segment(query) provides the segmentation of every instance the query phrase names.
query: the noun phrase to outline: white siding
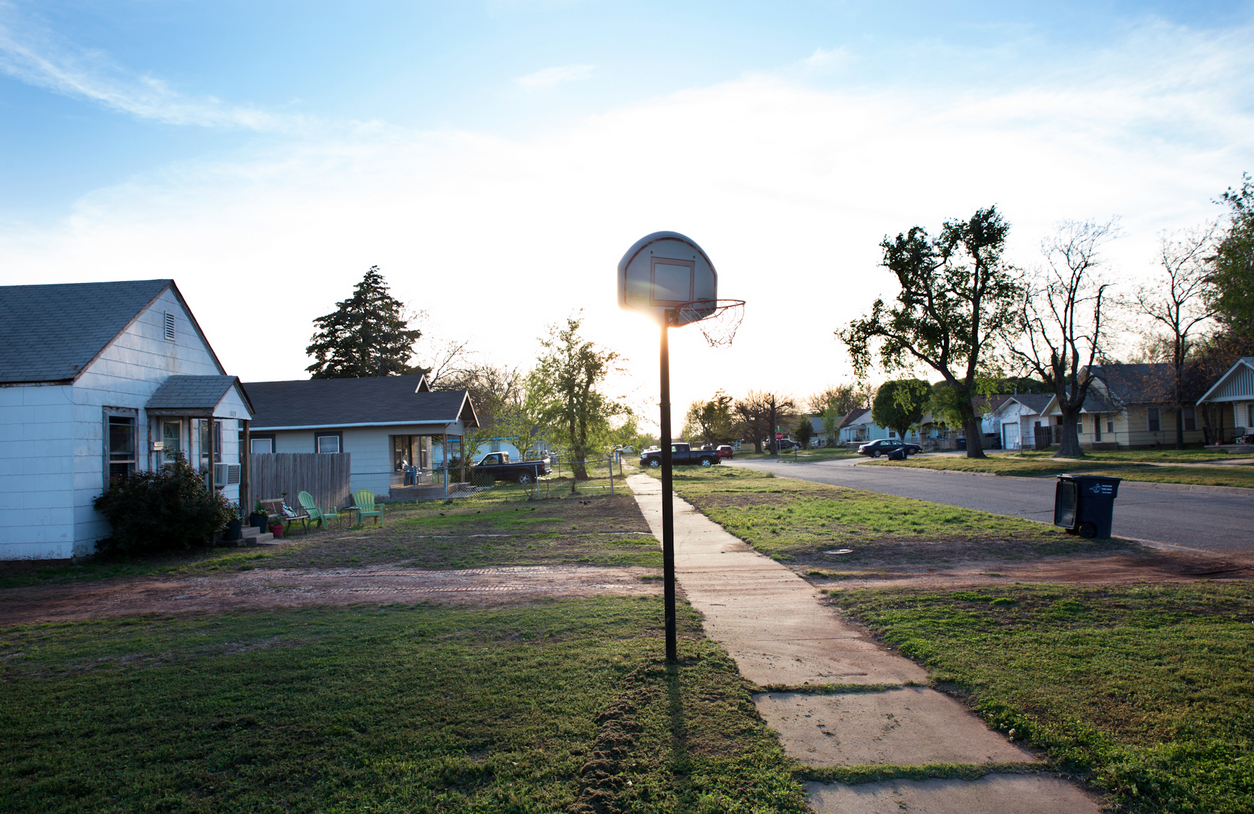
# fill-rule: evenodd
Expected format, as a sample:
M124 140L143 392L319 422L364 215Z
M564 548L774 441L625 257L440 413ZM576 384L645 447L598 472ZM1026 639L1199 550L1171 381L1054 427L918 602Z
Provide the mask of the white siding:
M457 432L457 425L424 425L418 424L380 427L338 428L270 431L263 429L257 431L257 435L275 435L275 453L315 453L315 434L340 433L342 437L342 451L351 454L351 487L354 491L365 487L378 495L389 495L394 476L399 477L393 470L391 435L429 436L437 433L442 434L445 427L451 427L453 432ZM431 459L438 466L442 461L437 452Z
M9 496L0 501L0 557L7 559L58 559L91 554L96 540L108 535L108 524L91 503L103 492L105 477L104 445L105 407L129 408L136 411L139 468L148 469L152 463L145 440L151 437L144 405L163 380L172 374L211 375L223 373L193 328L189 316L168 289L93 361L73 385L0 387L0 491ZM164 313L175 314L175 342L164 339ZM235 437L224 428L224 440L236 445Z

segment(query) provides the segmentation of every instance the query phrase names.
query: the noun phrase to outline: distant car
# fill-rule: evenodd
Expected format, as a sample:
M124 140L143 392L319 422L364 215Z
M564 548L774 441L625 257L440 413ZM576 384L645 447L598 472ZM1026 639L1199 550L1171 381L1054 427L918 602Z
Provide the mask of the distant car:
M877 458L903 448L907 454L919 454L923 451L919 445L904 443L898 439L881 439L859 446L858 454L865 455L870 457Z
M732 446L724 444L717 447L716 452L720 459L729 459L733 458L734 450Z

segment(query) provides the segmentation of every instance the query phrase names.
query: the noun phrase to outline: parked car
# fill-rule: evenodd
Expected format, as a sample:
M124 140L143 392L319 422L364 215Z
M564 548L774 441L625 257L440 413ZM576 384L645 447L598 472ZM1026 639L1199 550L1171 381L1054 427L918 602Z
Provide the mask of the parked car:
M504 452L486 454L480 461L471 468L472 474L490 474L494 480L512 480L524 485L535 482L538 478L548 474L548 466L550 459L544 459L537 461L512 462L508 453Z
M707 467L720 463L720 457L712 450L693 450L688 443L673 443L672 448L671 461L673 466L686 465L697 465ZM661 466L661 448L642 451L640 458L640 467L657 468Z
M734 448L730 445L725 444L717 446L716 453L720 459L732 459L734 455Z
M876 458L903 448L907 454L918 454L922 452L922 448L915 444L904 443L898 439L879 439L859 446L858 454Z

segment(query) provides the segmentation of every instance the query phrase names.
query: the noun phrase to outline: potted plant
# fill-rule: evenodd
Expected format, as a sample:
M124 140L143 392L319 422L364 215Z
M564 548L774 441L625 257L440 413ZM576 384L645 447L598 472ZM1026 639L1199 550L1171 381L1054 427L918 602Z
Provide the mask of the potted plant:
M227 520L223 540L229 542L239 541L242 536L242 521L239 514L239 508L237 504L232 503L228 503L226 511L227 513Z
M256 495L256 501L252 513L249 517L249 525L254 526L262 533L266 532L266 527L268 523L268 513L265 506L261 501L260 496Z
M277 539L282 537L284 527L282 523L274 523L269 526L269 529L272 535Z

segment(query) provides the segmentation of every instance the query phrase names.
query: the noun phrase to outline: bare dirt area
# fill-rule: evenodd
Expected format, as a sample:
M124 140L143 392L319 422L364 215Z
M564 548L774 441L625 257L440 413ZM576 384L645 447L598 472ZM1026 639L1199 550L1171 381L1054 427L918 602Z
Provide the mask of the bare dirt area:
M1221 580L1247 581L1254 578L1254 567L1225 560L1141 550L1130 553L1058 556L1045 559L1015 563L999 560L972 561L947 567L887 568L861 567L857 571L818 568L800 572L816 584L834 590L861 588L907 587L946 589L1021 583L1085 584L1178 583Z
M104 617L151 614L213 613L326 605L435 603L465 605L493 605L525 603L542 599L616 595L649 595L661 592L661 581L645 578L656 574L654 569L625 567L553 566L509 567L440 571L379 566L356 569L319 570L301 569L265 569L232 574L173 579L157 577L11 589L0 593L0 626L46 622L77 621Z

